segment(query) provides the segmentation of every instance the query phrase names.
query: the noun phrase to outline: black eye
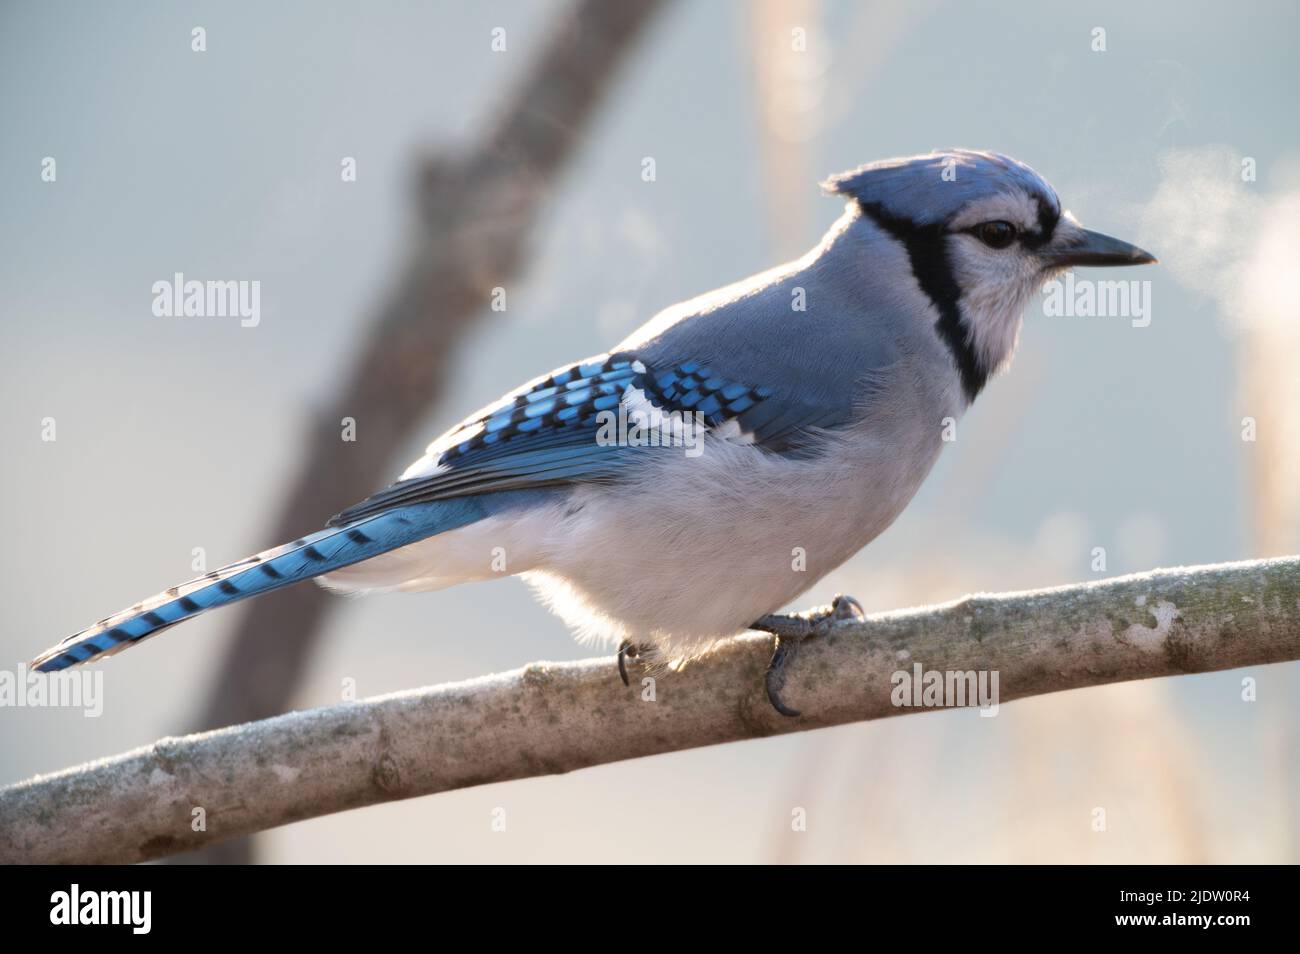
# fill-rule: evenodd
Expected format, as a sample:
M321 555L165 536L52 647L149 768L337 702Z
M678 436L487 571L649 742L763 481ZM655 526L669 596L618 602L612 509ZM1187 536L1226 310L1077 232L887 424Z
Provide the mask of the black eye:
M1017 237L1017 227L1006 221L998 220L982 223L975 228L975 234L988 246L995 249L1003 249L1009 246Z

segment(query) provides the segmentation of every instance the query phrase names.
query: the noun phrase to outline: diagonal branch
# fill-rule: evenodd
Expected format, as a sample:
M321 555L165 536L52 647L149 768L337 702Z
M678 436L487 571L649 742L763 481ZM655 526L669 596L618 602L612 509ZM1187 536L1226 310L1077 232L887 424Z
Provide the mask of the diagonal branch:
M0 863L132 862L155 858L299 820L388 801L708 745L920 711L893 705L893 673L921 664L927 671L998 671L1000 701L1114 682L1300 659L1300 556L1163 571L1045 590L969 597L948 604L883 614L840 625L830 637L807 645L790 674L785 697L806 716L789 720L770 710L760 686L772 643L754 634L732 640L683 671L624 688L610 658L558 664L538 663L508 673L301 712L203 734L165 739L136 751L0 789ZM206 831L193 831L194 809L203 809Z

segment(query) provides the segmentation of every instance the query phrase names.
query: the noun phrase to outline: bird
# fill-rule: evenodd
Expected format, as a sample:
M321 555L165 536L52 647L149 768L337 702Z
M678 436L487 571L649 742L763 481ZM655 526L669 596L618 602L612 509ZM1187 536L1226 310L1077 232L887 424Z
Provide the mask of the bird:
M945 427L960 418L1015 353L1027 302L1046 282L1077 266L1129 266L1157 261L1140 247L1083 227L1045 180L1025 163L991 151L951 149L869 163L821 184L845 209L814 248L796 260L665 309L613 348L535 378L446 431L393 484L330 518L322 529L175 586L68 637L33 660L32 669L51 673L117 653L200 613L312 578L343 592L422 591L519 574L580 638L618 648L618 672L627 684L626 662L674 670L748 629L773 635L773 653L760 690L782 716L802 714L782 697L799 645L862 613L860 602L840 594L827 606L795 615L778 612L875 539L906 507L943 450Z

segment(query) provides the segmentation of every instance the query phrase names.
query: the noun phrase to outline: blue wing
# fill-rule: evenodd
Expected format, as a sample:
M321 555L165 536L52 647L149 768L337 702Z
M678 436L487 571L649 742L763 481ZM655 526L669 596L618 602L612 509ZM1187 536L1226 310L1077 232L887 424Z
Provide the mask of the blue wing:
M694 361L653 368L631 353L622 352L571 365L533 381L462 422L433 443L426 457L428 473L402 480L335 516L330 524L339 525L395 507L474 494L570 483L614 481L644 447L631 448L597 440L603 414L616 412L630 389L641 392L649 403L663 412L697 413L710 429L734 420L746 441L776 452L796 452L808 427L833 427L843 415L839 410L808 406L782 397L763 385L731 380Z

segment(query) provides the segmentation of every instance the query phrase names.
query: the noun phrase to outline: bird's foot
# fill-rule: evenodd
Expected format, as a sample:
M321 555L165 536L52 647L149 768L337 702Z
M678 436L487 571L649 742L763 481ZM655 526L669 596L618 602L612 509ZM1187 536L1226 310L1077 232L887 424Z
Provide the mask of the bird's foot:
M770 633L776 637L774 651L765 675L765 686L769 701L778 712L789 717L799 717L800 711L789 707L782 700L780 695L785 683L786 670L797 654L799 647L806 639L826 634L839 621L851 619L865 619L865 614L861 605L855 598L838 594L829 606L794 615L767 615L754 622L749 628Z
M625 660L629 658L634 660L638 658L640 651L638 647L632 644L630 640L625 639L620 643L617 653L617 661L619 674L625 687L630 685Z

